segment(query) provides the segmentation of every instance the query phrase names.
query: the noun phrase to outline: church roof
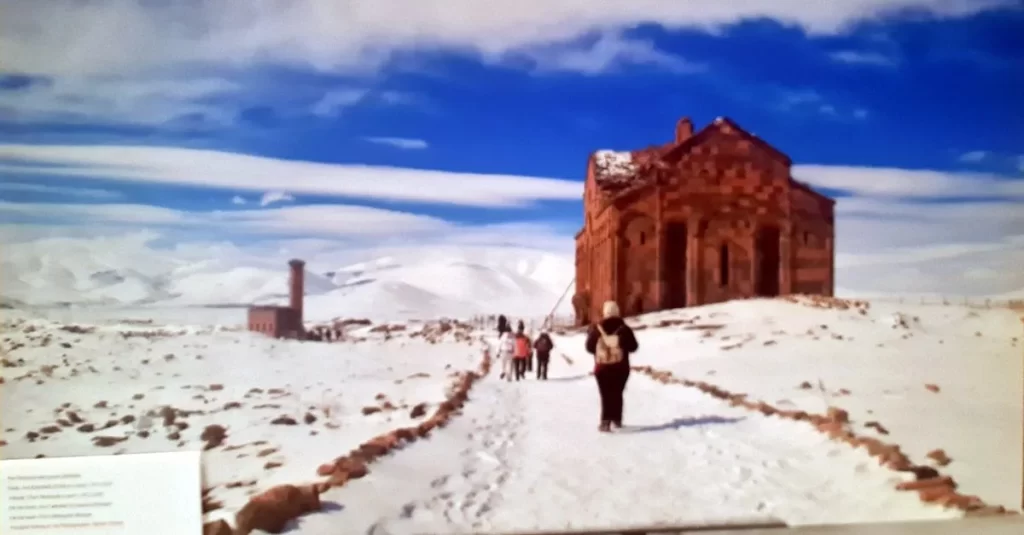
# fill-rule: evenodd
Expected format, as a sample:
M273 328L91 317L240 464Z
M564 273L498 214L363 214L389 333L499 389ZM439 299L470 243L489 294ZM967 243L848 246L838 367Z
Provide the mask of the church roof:
M630 151L597 150L593 154L595 182L601 189L616 195L621 195L647 186L653 179L652 169L660 167L666 168L677 161L688 152L705 141L722 126L727 126L740 136L782 159L788 166L792 163L789 157L759 137L747 131L727 117L718 117L711 123L681 142L671 142L663 145ZM824 197L806 185L793 181L799 187L817 195Z

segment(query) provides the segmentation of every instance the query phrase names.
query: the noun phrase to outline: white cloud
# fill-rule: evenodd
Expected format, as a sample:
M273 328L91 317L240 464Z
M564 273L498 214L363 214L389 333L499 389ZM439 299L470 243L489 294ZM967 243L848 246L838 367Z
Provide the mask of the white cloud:
M507 175L488 175L360 165L347 165L283 160L225 152L165 147L24 145L0 144L0 171L57 175L86 179L116 180L155 184L171 184L261 192L285 189L294 194L313 194L414 202L476 206L522 206L538 200L579 200L582 195L582 183L574 181Z
M293 196L283 191L271 191L263 194L260 201L260 205L262 208L275 203L286 202L290 202L295 200Z
M211 99L236 95L244 88L240 85L222 78L194 78L178 80L154 78L133 79L115 76L62 76L43 82L34 82L21 89L5 91L0 104L0 119L21 123L56 122L77 124L92 123L115 125L163 125L181 122L187 125L199 122L212 125L225 125L234 121L235 107L226 103L213 104Z
M64 187L30 183L4 182L0 182L0 191L7 191L48 195L66 196L83 198L98 199L115 199L123 197L120 192L104 189L86 188Z
M778 111L791 114L796 113L814 113L835 120L843 120L851 118L861 120L867 118L868 112L865 108L857 108L851 109L845 106L841 106L829 101L824 95L813 89L798 89L774 87L776 104L774 108ZM755 99L764 100L764 94L759 94Z
M13 203L0 201L0 217L6 220L17 219L19 224L44 225L73 224L79 227L124 225L125 230L149 226L172 228L181 230L219 228L224 235L253 234L291 234L295 235L355 237L412 234L453 229L455 225L440 219L424 215L353 205L310 205L254 210L212 211L207 212L185 211L150 205L122 204Z
M978 150L964 153L959 157L959 161L963 162L972 163L979 162L985 160L989 156L989 152Z
M664 70L680 73L699 72L703 67L658 49L653 41L627 38L619 32L606 32L590 43L582 46L575 43L549 45L532 47L510 53L508 57L525 59L539 71L562 71L593 75L603 74L625 66L640 65L655 67Z
M913 170L893 168L811 165L794 165L792 173L796 179L817 187L827 188L864 196L925 199L932 198L1005 198L1024 199L1024 180L1017 178L989 173L967 172L952 172L929 170Z
M240 196L236 195L236 196L232 197L231 202L232 204L237 205L244 205L247 203L246 199Z
M565 43L595 32L628 29L644 24L657 24L667 28L696 28L714 30L744 20L768 18L799 27L812 34L836 34L859 22L870 21L909 8L941 17L961 17L997 7L1017 5L1015 0L846 0L842 2L807 2L787 0L746 1L738 0L710 2L698 9L677 0L638 0L630 2L589 2L578 0L527 0L505 4L472 0L389 0L377 2L339 2L332 0L172 3L119 0L49 0L14 0L6 3L0 38L1 63L16 72L51 74L110 74L206 63L235 67L269 63L338 71L378 68L396 51L440 49L476 51L479 55L495 57L532 46ZM75 20L75 32L54 24L55 20ZM108 36L117 36L116 46L112 46ZM394 23L400 12L402 24Z
M325 117L333 117L346 108L353 106L361 102L367 95L370 91L363 89L342 89L328 92L312 106L311 111L314 115Z
M426 149L430 146L427 141L420 139L393 137L366 137L365 140L373 143L392 146L400 149L409 150L421 150Z
M543 70L566 70L594 74L633 63L689 72L695 67L643 40L625 37L623 33L643 25L657 25L666 29L697 29L715 32L740 21L766 18L799 27L813 35L835 35L860 22L869 22L909 8L938 17L958 17L1016 4L1016 0L844 0L840 2L808 2L796 0L726 0L702 3L700 10L678 0L647 0L596 2L581 0L525 0L505 4L475 0L384 0L372 2L343 2L335 0L269 0L257 2L146 2L139 0L7 0L0 22L0 63L5 71L48 78L50 82L7 93L0 115L23 122L51 120L143 125L203 121L214 126L230 119L235 111L230 98L215 106L202 93L238 95L237 82L211 77L210 73L245 73L268 66L372 78L407 51L446 51L472 56L490 64L527 59L530 66ZM358 90L330 91L311 107L312 112L329 118L359 100ZM53 21L74 21L74 32Z
M898 63L897 59L879 53L850 50L835 51L829 55L832 60L837 62L850 64L875 66L884 67L896 67Z

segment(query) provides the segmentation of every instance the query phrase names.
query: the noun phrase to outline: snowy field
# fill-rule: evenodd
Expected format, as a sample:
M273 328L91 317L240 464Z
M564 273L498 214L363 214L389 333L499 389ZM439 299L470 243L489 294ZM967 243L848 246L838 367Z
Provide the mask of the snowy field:
M0 393L0 426L4 431L0 458L71 456L205 449L205 486L212 488L209 501L223 506L211 513L212 519L235 512L254 492L279 484L314 480L317 467L372 437L422 418L411 416L412 408L422 403L428 411L442 401L452 373L476 367L482 350L462 338L457 343L449 332L436 344L421 336L410 336L424 326L387 334L363 326L349 331L352 341L329 344L273 340L245 332L220 332L206 328L183 329L151 325L84 327L35 320L3 322L3 383Z
M660 384L635 372L626 393L626 428L613 435L597 434L597 393L579 333L556 336L549 382L505 383L492 372L473 387L467 405L450 424L372 464L368 475L322 493L323 511L295 519L291 533L326 535L338 532L396 534L604 527L637 524L778 520L798 524L952 518L963 513L923 503L916 494L893 488L910 476L883 468L863 450L830 440L805 423L765 416L682 386ZM420 421L410 413L418 403L432 408L442 401L453 373L478 366L484 333L448 334L439 340L413 335L423 324L386 334L367 326L351 329L348 343L274 341L255 335L199 325L113 324L114 317L97 316L98 327L81 329L8 310L4 314L0 426L4 428L2 458L205 449L208 520L229 519L254 494L277 485L317 482L317 467L376 435ZM1012 508L1020 503L1023 329L1017 315L1004 310L878 303L843 311L778 300L744 301L648 315L635 320L642 349L633 361L704 381L781 406L822 413L829 405L847 409L859 433L873 420L918 463L933 449L943 449L953 461L940 469L955 478L964 492ZM189 314L169 310L163 321L188 324Z
M964 493L978 495L991 503L1019 509L1022 484L1022 401L1024 397L1024 329L1019 315L1005 309L978 309L955 305L921 305L867 302L863 313L856 307L846 310L816 307L804 298L799 304L782 301L747 301L646 315L635 323L650 326L639 332L643 349L633 362L671 371L680 377L704 381L782 408L822 413L831 405L847 410L861 432L897 443L917 462L927 462L926 454L940 448L953 461L941 470L955 479ZM568 342L574 358L580 356L579 341ZM664 321L677 324L658 327Z

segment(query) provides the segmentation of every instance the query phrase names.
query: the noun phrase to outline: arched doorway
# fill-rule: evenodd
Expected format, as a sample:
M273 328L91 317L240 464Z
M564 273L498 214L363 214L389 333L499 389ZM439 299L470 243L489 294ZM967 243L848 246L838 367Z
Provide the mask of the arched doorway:
M655 221L646 215L633 213L626 216L620 228L619 241L617 279L617 295L620 307L624 315L631 316L655 309L657 305L654 291L655 285L657 254L657 239Z

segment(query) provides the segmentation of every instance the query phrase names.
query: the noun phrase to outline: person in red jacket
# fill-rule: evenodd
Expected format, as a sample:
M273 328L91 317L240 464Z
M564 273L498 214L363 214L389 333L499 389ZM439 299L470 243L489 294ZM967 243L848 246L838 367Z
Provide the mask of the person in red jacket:
M623 398L624 390L630 374L630 354L638 350L638 343L633 331L620 316L619 307L615 301L606 301L603 306L603 320L591 326L585 342L586 351L594 355L595 359L594 372L601 400L601 420L599 431L608 433L613 425L618 428L622 427Z
M527 365L527 361L532 351L530 338L525 334L523 325L520 321L515 337L515 348L513 358L515 380L518 381L524 379Z

